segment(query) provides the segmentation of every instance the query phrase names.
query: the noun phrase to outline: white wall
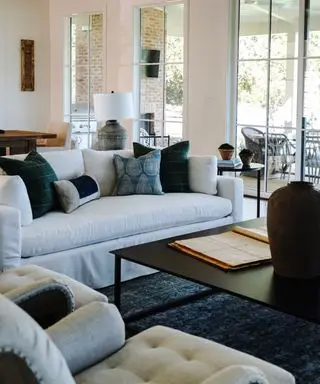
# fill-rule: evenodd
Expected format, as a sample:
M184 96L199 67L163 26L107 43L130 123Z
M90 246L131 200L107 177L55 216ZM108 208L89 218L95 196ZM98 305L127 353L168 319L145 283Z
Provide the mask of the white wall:
M1 33L0 44L0 129L11 129L44 130L49 118L50 94L50 65L49 22L49 0L0 0L0 29ZM20 92L20 39L31 39L35 40L35 92Z

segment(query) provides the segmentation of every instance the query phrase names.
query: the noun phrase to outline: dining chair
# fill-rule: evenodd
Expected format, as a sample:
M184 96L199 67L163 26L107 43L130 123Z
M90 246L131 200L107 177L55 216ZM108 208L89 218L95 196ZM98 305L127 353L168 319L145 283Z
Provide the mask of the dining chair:
M65 122L52 122L48 124L47 131L48 132L57 134L57 138L53 139L37 139L37 147L40 147L38 152L42 152L50 150L56 150L69 149L71 148L71 144L72 124Z

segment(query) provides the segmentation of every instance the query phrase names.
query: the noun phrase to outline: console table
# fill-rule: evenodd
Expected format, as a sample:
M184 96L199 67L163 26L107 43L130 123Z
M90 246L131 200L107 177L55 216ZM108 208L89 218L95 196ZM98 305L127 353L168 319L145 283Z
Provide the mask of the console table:
M250 167L243 167L242 164L235 166L229 165L231 166L221 165L218 164L217 170L219 175L223 176L223 172L248 173L254 172L257 173L257 218L261 217L260 216L260 212L261 190L261 186L260 188L261 180L261 172L264 168L264 165L259 163L251 163Z

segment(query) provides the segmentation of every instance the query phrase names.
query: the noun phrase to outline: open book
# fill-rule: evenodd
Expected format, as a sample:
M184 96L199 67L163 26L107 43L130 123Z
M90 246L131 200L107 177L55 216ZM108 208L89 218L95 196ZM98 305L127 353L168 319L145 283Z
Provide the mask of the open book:
M251 266L257 265L271 261L271 255L267 236L267 232L264 233L263 227L256 229L257 233L253 234L260 239L254 238L250 231L249 236L242 231L244 227L236 227L231 231L220 234L175 241L169 244L169 246L181 251L196 258L217 266L225 270L234 270Z

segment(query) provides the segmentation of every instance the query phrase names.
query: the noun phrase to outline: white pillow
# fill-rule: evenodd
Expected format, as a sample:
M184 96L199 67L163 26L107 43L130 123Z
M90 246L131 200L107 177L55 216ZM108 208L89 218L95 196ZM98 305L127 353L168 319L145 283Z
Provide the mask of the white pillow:
M118 154L124 157L133 157L133 152L129 150L107 151L98 151L90 149L83 149L82 151L84 163L85 173L90 175L94 177L98 183L100 188L100 192L101 196L109 196L113 193L116 183L116 174L115 167L113 161L113 155Z
M194 192L203 193L211 195L217 194L217 156L190 156L188 161L189 167L189 186L191 191Z
M14 175L15 176L4 175L0 175L0 204L5 205L11 206L17 209L21 212L21 225L24 226L31 224L33 221L33 217L29 197L24 183L20 176Z

